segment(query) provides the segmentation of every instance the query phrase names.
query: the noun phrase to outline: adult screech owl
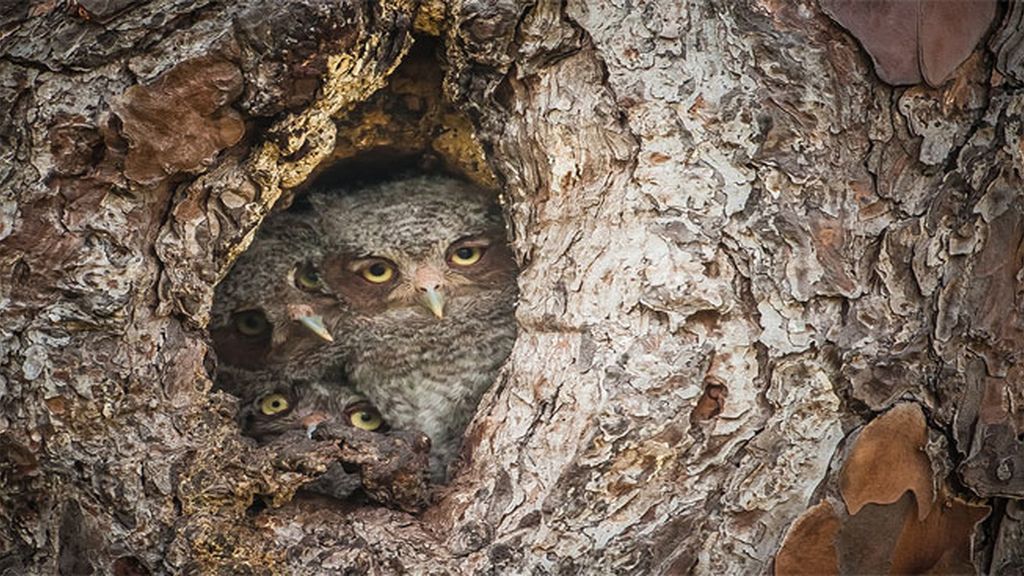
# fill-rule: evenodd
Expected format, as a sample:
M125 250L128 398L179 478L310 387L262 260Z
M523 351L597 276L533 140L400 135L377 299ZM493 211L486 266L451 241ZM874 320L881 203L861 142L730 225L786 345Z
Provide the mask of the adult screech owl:
M335 312L325 312L351 383L365 393L395 429L419 429L432 440L431 469L434 479L442 480L459 447L463 430L474 414L477 405L511 351L516 332L514 305L517 295L517 268L509 249L500 208L488 194L464 182L442 176L421 176L394 180L353 190L324 190L310 194L310 201L318 210L324 253L319 272L323 291L339 299Z
M261 380L302 378L315 381L323 378L328 366L309 357L333 340L318 310L332 301L302 288L316 285L320 282L311 263L319 258L319 233L301 214L281 213L269 217L248 249L238 259L218 288L212 308L210 331L219 362L218 386L243 397L250 381Z

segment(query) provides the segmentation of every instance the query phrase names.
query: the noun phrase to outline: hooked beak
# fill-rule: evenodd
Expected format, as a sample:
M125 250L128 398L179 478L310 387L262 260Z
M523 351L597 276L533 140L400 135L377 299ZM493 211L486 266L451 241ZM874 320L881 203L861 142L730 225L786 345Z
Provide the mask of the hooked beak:
M433 313L438 319L443 319L444 313L444 296L434 288L427 288L420 297L420 303Z
M317 411L310 414L301 419L300 423L306 430L307 437L312 438L313 433L315 432L319 424L326 420L327 420L327 415L322 412Z
M327 342L332 342L334 341L332 336L326 327L321 316L317 315L305 315L297 318L300 323L311 331L320 338Z

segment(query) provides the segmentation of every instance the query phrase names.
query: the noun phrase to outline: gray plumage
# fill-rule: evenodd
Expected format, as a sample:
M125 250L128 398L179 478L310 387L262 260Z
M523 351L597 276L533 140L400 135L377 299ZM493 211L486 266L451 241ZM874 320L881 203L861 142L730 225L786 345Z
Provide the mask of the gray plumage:
M324 313L337 341L332 348L344 362L349 380L372 400L395 429L420 429L432 438L431 466L434 479L443 479L482 394L493 383L515 340L516 267L508 248L501 213L493 197L463 182L439 176L422 176L387 182L354 190L317 191L309 197L319 214L324 257L320 265L325 290L339 300L336 310Z
M329 334L314 329L322 307L334 301L307 289L300 282L315 274L314 264L321 256L319 245L320 234L311 224L311 219L293 213L281 213L270 216L258 232L248 250L241 254L228 274L218 287L211 311L210 331L219 362L217 383L219 387L237 395L245 395L248 382L302 379L316 382L324 376L329 366L309 359L317 352L322 352Z
M218 288L212 308L210 330L219 361L217 386L237 396L240 401L237 417L241 431L263 443L308 435L323 422L383 431L386 427L376 409L348 383L327 346L330 336L319 319L323 306L336 306L336 302L315 289L319 284L315 264L322 256L319 241L321 235L311 216L287 212L269 216L249 247L238 259ZM361 485L360 475L345 472L341 465L335 465L313 483L305 487L309 491L340 498L346 497Z
M349 386L305 382L251 381L240 396L239 425L243 433L263 443L279 441L294 442L298 433L310 438L316 428L326 423L376 432L387 431L387 425L376 408L354 389ZM362 485L360 474L346 472L341 464L335 464L313 482L303 488L308 491L341 499L346 498Z

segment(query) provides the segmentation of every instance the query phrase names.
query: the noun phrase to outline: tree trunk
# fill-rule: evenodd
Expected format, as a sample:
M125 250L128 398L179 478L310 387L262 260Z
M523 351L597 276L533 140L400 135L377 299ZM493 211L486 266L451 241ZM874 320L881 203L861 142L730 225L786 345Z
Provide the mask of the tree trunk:
M1020 50L1021 3L1000 6L990 37L938 88L881 83L861 45L814 2L667 0L660 2L383 1L35 0L0 3L0 241L0 521L0 574L300 573L680 573L721 574L901 571L1013 573L1024 571L1024 372L1019 361L1024 342L1023 54ZM238 434L233 398L210 391L207 317L214 288L271 208L284 206L323 170L373 169L373 161L424 155L479 182L498 182L507 204L512 241L521 265L518 339L504 374L483 401L467 434L465 466L425 513L413 515L379 506L329 504L294 495L330 462L330 449L312 466L283 466L280 456Z

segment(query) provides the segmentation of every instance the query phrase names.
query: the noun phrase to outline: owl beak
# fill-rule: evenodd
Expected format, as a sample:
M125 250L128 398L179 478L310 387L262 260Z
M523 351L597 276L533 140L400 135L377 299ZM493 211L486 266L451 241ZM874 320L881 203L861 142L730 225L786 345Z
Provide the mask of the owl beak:
M439 319L443 319L444 313L444 295L433 288L427 288L421 295L420 302Z
M307 315L298 317L297 320L304 326L313 332L317 336L329 343L334 341L332 336L326 327L321 316L317 315Z
M315 314L311 306L304 304L292 304L287 306L288 315L291 320L297 321L310 330L321 339L327 342L333 342L333 337L327 329L323 321L322 316Z
M306 416L300 420L300 424L306 429L307 437L312 438L313 433L314 433L321 422L327 420L328 416L322 412L317 411Z
M419 294L419 302L439 319L443 319L445 301L441 289L444 285L444 274L433 265L424 265L415 270L413 274L413 284Z

